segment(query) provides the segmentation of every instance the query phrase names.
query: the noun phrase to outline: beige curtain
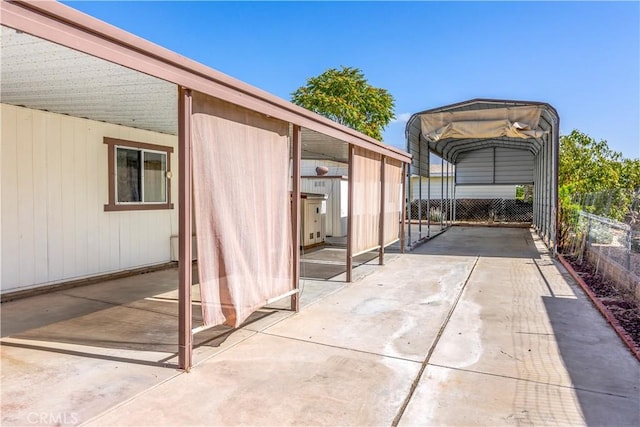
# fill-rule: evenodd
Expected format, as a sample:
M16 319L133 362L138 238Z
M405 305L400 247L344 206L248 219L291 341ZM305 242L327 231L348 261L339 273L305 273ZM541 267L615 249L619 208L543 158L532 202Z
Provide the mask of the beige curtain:
M356 147L354 152L352 168L353 188L352 200L353 204L352 233L352 252L354 256L372 249L379 247L380 194L381 177L380 168L381 155Z
M402 163L397 160L387 158L385 166L385 184L384 223L384 237L383 241L385 246L399 240L400 216L400 212L402 209L401 187L402 189Z
M193 99L192 129L194 206L197 235L198 266L204 322L207 326L221 324L237 327L255 310L265 305L268 299L285 293L292 289L293 255L291 232L289 182L288 124L213 98L195 92Z

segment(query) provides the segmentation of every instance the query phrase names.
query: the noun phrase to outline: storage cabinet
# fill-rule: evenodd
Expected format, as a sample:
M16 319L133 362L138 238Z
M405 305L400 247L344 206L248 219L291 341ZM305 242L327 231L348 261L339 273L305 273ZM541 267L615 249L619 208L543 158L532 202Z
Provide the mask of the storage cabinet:
M322 194L303 193L301 196L301 210L302 216L301 227L301 241L303 246L306 247L324 243L326 235L325 228L326 206L326 195Z

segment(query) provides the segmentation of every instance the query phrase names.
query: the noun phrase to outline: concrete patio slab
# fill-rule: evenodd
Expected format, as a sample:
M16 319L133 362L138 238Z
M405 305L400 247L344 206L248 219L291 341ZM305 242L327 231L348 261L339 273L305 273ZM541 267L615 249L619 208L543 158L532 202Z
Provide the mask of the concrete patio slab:
M429 365L423 375L420 386L414 395L399 425L404 426L503 426L584 425L585 423L574 389L485 374ZM605 401L616 401L613 397L604 395Z
M323 300L321 304L314 305L287 320L267 329L270 334L341 347L345 347L371 353L417 361L421 361L431 345L455 297L469 274L474 259L442 256L430 263L421 255L408 254L390 262L384 267L375 266L379 271L364 278L355 286L349 286Z
M511 243L515 257L488 257L485 251L476 266L457 306L445 328L402 418L401 425L612 425L621 426L640 425L640 366L562 267L551 259L538 240L534 238L533 245L526 239L526 246L534 248L526 259L524 250ZM442 238L446 249L455 237L453 233Z
M385 267L373 259L354 270L354 284L345 284L344 273L329 280L302 280L301 313L283 311L290 303L286 298L258 311L237 331L221 325L195 334L194 367L189 374L176 371L177 309L174 290L165 287L169 271L147 274L128 284L126 280L59 292L2 304L2 426L76 424L88 422L92 425L389 425L398 420L401 425L640 425L640 366L564 270L552 260L536 236L526 229L455 227L408 254L385 255ZM194 322L200 319L198 300L194 304Z
M86 424L92 426L134 425L138 426L241 425L389 425L419 369L419 364L411 362L273 336L258 334L214 358L207 361L187 375L182 375ZM167 404L169 396L178 405Z
M482 258L478 263L462 298L430 360L432 364L487 373L560 386L571 386L599 392L618 394L631 393L638 389L640 378L640 367L635 359L627 357L628 351L619 345L619 339L599 314L590 307L590 303L577 287L570 287L571 297L565 288L562 296L554 296L546 285L543 276L539 274L533 260L510 259L511 268L506 268L504 258L498 261ZM593 352L594 348L611 348L608 352ZM591 372L593 362L598 362L597 372Z

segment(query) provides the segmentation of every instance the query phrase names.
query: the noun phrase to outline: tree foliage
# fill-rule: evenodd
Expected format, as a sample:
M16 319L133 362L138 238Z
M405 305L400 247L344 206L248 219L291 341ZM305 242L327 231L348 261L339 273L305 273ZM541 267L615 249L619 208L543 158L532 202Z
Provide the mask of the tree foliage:
M560 159L558 183L560 187L567 185L572 185L574 191L580 193L591 193L618 187L620 178L620 163L622 155L610 149L604 140L598 141L575 129L570 135L561 137L560 144Z
M382 132L394 117L394 98L387 90L371 86L367 81L362 71L356 68L342 66L341 69L330 68L318 76L307 79L307 83L292 93L292 102L298 105L365 134L378 140L382 140Z
M569 232L578 219L578 211L584 210L622 221L628 216L634 193L640 190L640 159L625 159L621 153L611 150L605 140L598 141L575 129L571 134L561 137L560 144L558 180L558 192L560 208L560 226L559 245L563 246Z

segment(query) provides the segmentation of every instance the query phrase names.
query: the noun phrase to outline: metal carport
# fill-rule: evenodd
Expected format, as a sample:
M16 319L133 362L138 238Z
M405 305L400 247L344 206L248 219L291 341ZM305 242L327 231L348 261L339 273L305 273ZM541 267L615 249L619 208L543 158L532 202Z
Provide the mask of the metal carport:
M413 114L406 125L406 135L407 149L413 156L407 179L412 175L428 176L430 152L435 154L455 167L453 196L455 200L455 187L463 185L502 185L506 184L523 185L534 184L532 224L549 248L555 252L557 223L557 192L559 129L559 117L557 111L549 104L540 102L482 99L474 99L467 101L427 110ZM451 219L455 222L455 208Z

